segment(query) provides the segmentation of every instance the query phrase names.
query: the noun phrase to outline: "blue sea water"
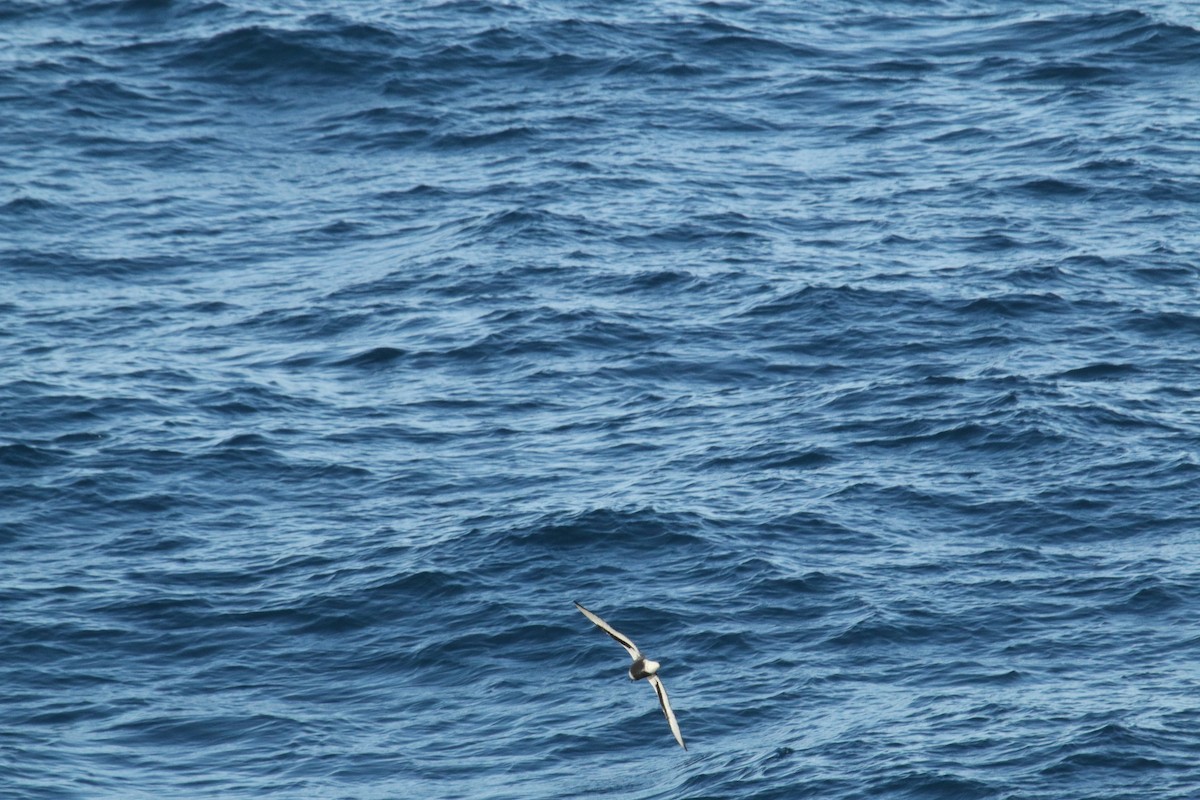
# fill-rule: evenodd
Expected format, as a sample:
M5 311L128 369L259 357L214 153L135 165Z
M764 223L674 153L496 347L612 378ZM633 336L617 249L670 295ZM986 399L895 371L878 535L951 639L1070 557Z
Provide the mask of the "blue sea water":
M6 798L970 798L1200 798L1200 9L1188 2L562 0L442 1L0 0L0 796ZM689 749L677 747L648 686L627 681L628 657L572 607L588 604L658 659Z

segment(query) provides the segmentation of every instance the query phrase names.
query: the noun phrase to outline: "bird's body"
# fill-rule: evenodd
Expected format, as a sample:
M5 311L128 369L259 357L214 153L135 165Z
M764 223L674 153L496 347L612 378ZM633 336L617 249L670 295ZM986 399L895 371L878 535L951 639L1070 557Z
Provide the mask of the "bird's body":
M632 664L629 670L629 675L632 681L650 677L656 673L661 665L657 662L642 657L638 657Z
M677 742L686 750L686 746L683 739L676 719L669 702L665 688L657 675L661 664L645 657L632 641L616 630L601 618L575 601L576 607L592 622L626 649L633 661L628 672L631 680L646 679L654 689L665 717Z

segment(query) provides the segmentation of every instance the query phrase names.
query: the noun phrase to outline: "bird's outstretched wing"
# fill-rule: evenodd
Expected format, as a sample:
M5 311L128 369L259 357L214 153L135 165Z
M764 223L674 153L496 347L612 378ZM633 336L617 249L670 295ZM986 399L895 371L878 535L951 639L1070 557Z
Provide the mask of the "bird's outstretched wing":
M641 653L633 642L612 627L600 617L584 607L577 602L574 603L583 615L614 639L623 647L627 650L632 659L636 660L641 657Z
M683 739L675 716L670 705L665 687L657 675L652 675L647 679L654 689L657 695L663 712L668 722L672 732L676 740L683 749L687 749Z

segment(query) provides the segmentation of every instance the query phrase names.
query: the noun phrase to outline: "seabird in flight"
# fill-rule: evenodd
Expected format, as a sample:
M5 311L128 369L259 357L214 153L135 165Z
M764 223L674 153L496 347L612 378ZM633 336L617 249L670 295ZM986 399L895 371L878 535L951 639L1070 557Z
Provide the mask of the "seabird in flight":
M633 660L629 673L631 681L646 678L655 691L666 719L676 740L683 749L687 750L674 714L671 708L664 685L657 675L660 664L645 657L631 640L613 628L601 618L577 602L574 603L582 614L626 649Z

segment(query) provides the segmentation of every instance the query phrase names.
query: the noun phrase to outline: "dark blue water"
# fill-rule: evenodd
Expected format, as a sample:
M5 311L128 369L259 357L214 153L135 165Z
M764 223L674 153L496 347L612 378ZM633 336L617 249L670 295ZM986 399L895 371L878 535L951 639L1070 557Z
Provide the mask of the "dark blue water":
M609 2L0 1L0 797L25 798L1138 798L1200 798L1200 12L1189 2ZM626 680L627 656L574 610L572 599L592 607L659 660L689 750L675 744L648 686Z

